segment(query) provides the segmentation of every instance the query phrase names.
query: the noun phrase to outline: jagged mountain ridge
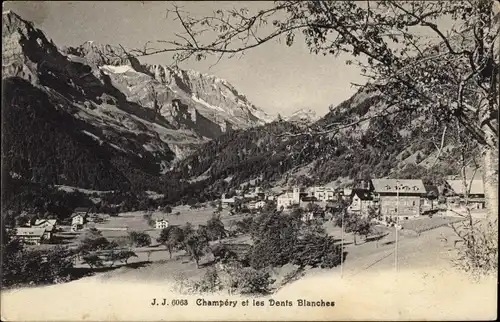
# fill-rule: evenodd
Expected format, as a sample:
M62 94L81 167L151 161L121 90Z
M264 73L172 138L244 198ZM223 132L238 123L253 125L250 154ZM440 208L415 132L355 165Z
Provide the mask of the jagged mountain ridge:
M320 118L314 110L310 109L303 108L296 111L289 116L285 117L284 120L295 123L304 125L308 125L312 124L320 119Z
M231 84L224 80L212 75L203 74L192 70L183 70L178 68L161 65L140 64L138 60L127 53L123 48L99 44L89 41L80 46L66 48L65 52L72 55L72 59L82 58L109 76L113 85L126 95L127 99L147 107L158 108L161 115L179 127L183 122L175 117L180 113L176 101L188 107L188 115L195 122L202 117L220 129L213 128L211 132L202 133L210 124L203 123L194 128L203 135L212 138L230 129L240 129L263 124L270 121L271 117L248 101L246 97L238 92Z
M122 185L129 186L134 179L131 174L157 177L169 169L173 162L186 156L200 144L231 130L265 123L265 113L254 106L225 81L192 72L170 70L167 76L157 72L158 66L143 65L120 48L87 42L80 47L60 49L30 22L23 19L12 11L2 13L2 85L9 92L4 94L3 114L16 113L31 113L30 108L42 108L44 115L72 122L74 126L63 131L63 135L47 136L48 140L66 140L73 143L74 148L89 151L89 158L106 164L100 171L121 174L119 179L100 182L98 174L91 180L73 178L68 171L86 172L80 168L64 169L62 156L52 155L52 150L44 151L45 146L31 146L32 151L27 150L37 134L28 129L18 146L19 150L12 154L11 172L24 174L27 180L38 177L52 184L65 184L95 189L108 189ZM222 106L223 100L217 101L225 90L218 91L218 96L213 93L204 96L202 92L213 83L219 83L239 99ZM61 166L61 173L53 173L41 166L44 158L29 159L24 169L17 161L24 159L26 155L41 156ZM20 93L32 96L33 101L23 101L27 106L18 106ZM37 113L29 122L52 124L50 117L41 120ZM91 153L98 146L102 151L98 153ZM97 144L89 148L88 139ZM13 132L5 136L13 140ZM3 118L4 124L13 120ZM44 174L51 173L50 178L44 178ZM107 164L105 159L114 161ZM43 107L38 103L44 101ZM210 114L211 108L216 112ZM59 142L49 142L55 145Z

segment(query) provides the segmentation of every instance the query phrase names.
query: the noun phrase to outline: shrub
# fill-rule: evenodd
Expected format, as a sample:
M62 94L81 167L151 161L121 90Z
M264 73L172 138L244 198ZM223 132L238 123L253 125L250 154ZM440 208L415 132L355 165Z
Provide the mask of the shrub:
M300 211L296 210L293 214L288 215L275 212L270 214L264 214L257 218L253 224L251 230L252 237L254 244L250 253L250 265L254 268L259 269L267 267L275 267L284 265L288 263L296 264L302 267L309 265L316 266L332 267L340 264L340 256L341 252L339 247L335 246L332 238L326 235L319 222L303 223L301 219Z
M271 278L269 273L262 270L258 270L248 267L239 269L236 273L237 286L242 294L269 294L271 289L271 285L276 281Z
M144 232L140 232L132 231L133 232L129 232L129 237L131 244L137 247L142 247L149 246L151 243L151 238L148 234Z
M194 282L191 287L193 292L202 292L200 293L209 292L215 292L221 290L223 287L220 279L216 269L210 266L206 271L203 277L198 281Z
M473 221L469 214L467 220L457 224L451 224L451 226L459 238L461 242L458 246L458 251L459 257L453 262L457 267L471 274L474 278L478 279L483 276L491 274L496 274L498 269L498 230L497 219L481 223Z
M310 266L314 267L320 265L324 268L330 268L336 266L340 263L341 249L339 245L335 245L332 237L309 234L298 241L295 247L294 255L291 263L301 266L300 267Z
M71 279L71 271L73 267L73 253L68 249L61 247L57 247L49 251L25 250L17 240L13 240L2 246L2 284L4 287L20 285L35 284L48 284L65 282Z

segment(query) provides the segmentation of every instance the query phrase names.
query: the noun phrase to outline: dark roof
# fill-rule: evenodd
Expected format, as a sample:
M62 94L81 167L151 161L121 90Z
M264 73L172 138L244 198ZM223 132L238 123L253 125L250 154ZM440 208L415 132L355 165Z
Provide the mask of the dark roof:
M328 201L325 207L326 208L340 208L342 205L343 204L339 201Z
M74 212L88 212L89 210L89 208L83 207L78 207L74 209Z
M439 191L437 186L435 185L425 185L424 183L424 187L427 192L427 193L432 192L436 194L436 196L439 195Z
M70 217L71 219L77 216L82 216L86 217L80 213L75 213L77 212L73 213Z
M318 199L316 197L312 196L304 196L306 197L302 197L301 200L302 201L306 201L304 202L311 201L318 201Z
M57 219L36 219L34 224L31 226L38 226L43 224L48 223L48 224L53 226L57 224Z
M373 197L369 191L362 189L354 189L353 188L351 196L357 195L361 200L373 200Z

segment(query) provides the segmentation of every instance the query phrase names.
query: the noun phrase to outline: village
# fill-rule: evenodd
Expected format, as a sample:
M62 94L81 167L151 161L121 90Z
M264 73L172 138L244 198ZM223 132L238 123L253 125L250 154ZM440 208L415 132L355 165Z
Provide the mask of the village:
M482 180L470 180L467 194L462 180L447 180L442 186L426 185L420 179L373 179L364 181L355 187L334 188L329 186L295 187L283 190L270 189L265 191L259 187L253 187L253 191L235 190L236 194L230 197L225 196L211 205L228 214L225 218L236 218L266 209L272 209L283 212L289 212L293 209L301 208L304 212L302 216L303 221L319 218L326 220L331 219L333 214L343 209L348 213L353 213L365 218L371 213L376 215L374 220L378 225L393 226L402 229L401 223L417 219L427 218L437 215L452 217L464 217L466 204L477 219L484 215L485 200ZM183 207L185 214L167 214L156 210L154 218L149 218L142 226L137 227L124 221L114 228L112 223L118 221L121 216L106 218L112 222L103 224L105 215L94 213L91 208L78 207L74 209L69 223L61 226L57 219L42 219L31 213L29 221L15 228L16 237L27 245L54 244L58 233L75 236L91 228L112 233L113 237L124 235L128 232L139 228L156 237L159 231L173 225L182 225L188 222L202 226L212 215L211 210L199 211L197 216L191 218L188 213L193 211L192 207ZM141 221L149 215L144 215Z

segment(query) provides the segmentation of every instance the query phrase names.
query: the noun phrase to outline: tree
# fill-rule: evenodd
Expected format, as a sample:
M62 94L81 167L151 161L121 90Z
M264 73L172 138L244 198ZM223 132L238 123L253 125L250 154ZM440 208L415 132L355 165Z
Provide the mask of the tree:
M144 232L140 232L132 231L131 233L130 231L128 237L132 245L136 246L137 247L142 247L149 246L151 243L151 239L150 235Z
M199 261L201 258L205 253L208 247L208 242L206 238L197 233L193 233L189 235L188 235L185 241L186 250L191 257L196 263L197 268L199 268Z
M155 225L155 221L152 218L152 213L153 212L149 211L147 212L143 215L143 219L147 222L148 226L153 227Z
M253 223L253 217L246 217L239 221L236 221L235 223L236 227L236 231L241 234L246 234L250 233L251 228Z
M368 220L375 219L380 220L381 218L381 214L379 210L372 206L369 206L367 216Z
M298 265L303 268L308 265L314 267L318 266L331 268L340 264L341 249L341 245L336 245L333 237L319 234L317 233L306 233L304 237L298 240L294 251L294 255L292 263Z
M280 266L285 264L291 262L294 255L294 248L298 239L300 225L302 223L299 216L288 215L275 212L264 213L254 220L251 231L252 240L255 242L250 255L250 265L255 268L258 269L270 266Z
M207 221L206 227L207 237L211 240L219 240L219 244L221 241L221 239L227 236L227 232L224 226L218 215L214 215L211 219Z
M183 244L185 238L185 234L183 229L177 226L169 226L161 231L160 236L157 241L162 244L167 248L169 252L170 258L172 258L172 251Z
M434 202L438 197L438 195L437 191L433 190L431 190L426 193L426 198L430 200L431 202L431 210L433 210Z
M369 219L363 218L358 213L347 212L344 218L344 223L345 231L348 233L352 232L354 236L354 245L357 245L357 241L356 236L358 235L367 237L371 230L371 225Z
M482 149L484 184L489 216L498 219L498 82L499 54L498 45L499 21L498 2L488 0L468 1L444 1L421 2L392 0L388 1L277 1L268 8L252 13L245 8L224 10L216 10L213 15L202 17L189 16L175 6L170 11L186 31L175 40L159 42L167 48L153 49L149 46L131 52L137 55L148 55L166 52L174 52L174 60L178 62L193 58L200 60L213 55L219 60L226 56L231 57L276 39L284 39L287 46L293 46L297 33L302 33L306 44L312 53L336 56L340 53L350 53L354 58L346 61L348 65L357 65L361 72L370 82L364 86L366 90L386 100L386 108L368 118L387 118L400 114L412 119L424 114L434 121L438 128L458 121ZM345 128L351 128L368 119L361 118L354 121L306 131L301 135L323 135L327 133L336 133ZM452 20L448 25L441 22L444 16ZM435 37L429 41L429 34Z
M416 158L415 163L418 164L422 161L422 157L420 153L418 152L415 157Z
M108 259L112 261L111 267L115 261L119 261L125 264L128 264L128 260L132 257L138 257L136 253L131 250L127 249L123 250L119 250L115 252L111 252Z
M217 244L211 247L211 251L213 255L216 262L221 262L225 264L238 260L238 255L225 244Z
M86 263L92 269L105 266L104 265L103 260L95 253L91 253L93 254L84 255L83 258L84 263Z
M73 266L73 261L74 253L67 248L59 246L47 251L33 250L25 249L20 241L14 237L15 230L6 231L3 220L2 221L2 239L1 248L2 270L2 285L6 287L20 285L37 284L48 284L68 281L71 277L71 273Z
M266 295L270 293L271 285L276 281L273 279L271 279L270 273L263 270L257 270L253 268L249 267L244 267L236 272L237 276L236 279L237 285L240 290L242 294L259 294Z

